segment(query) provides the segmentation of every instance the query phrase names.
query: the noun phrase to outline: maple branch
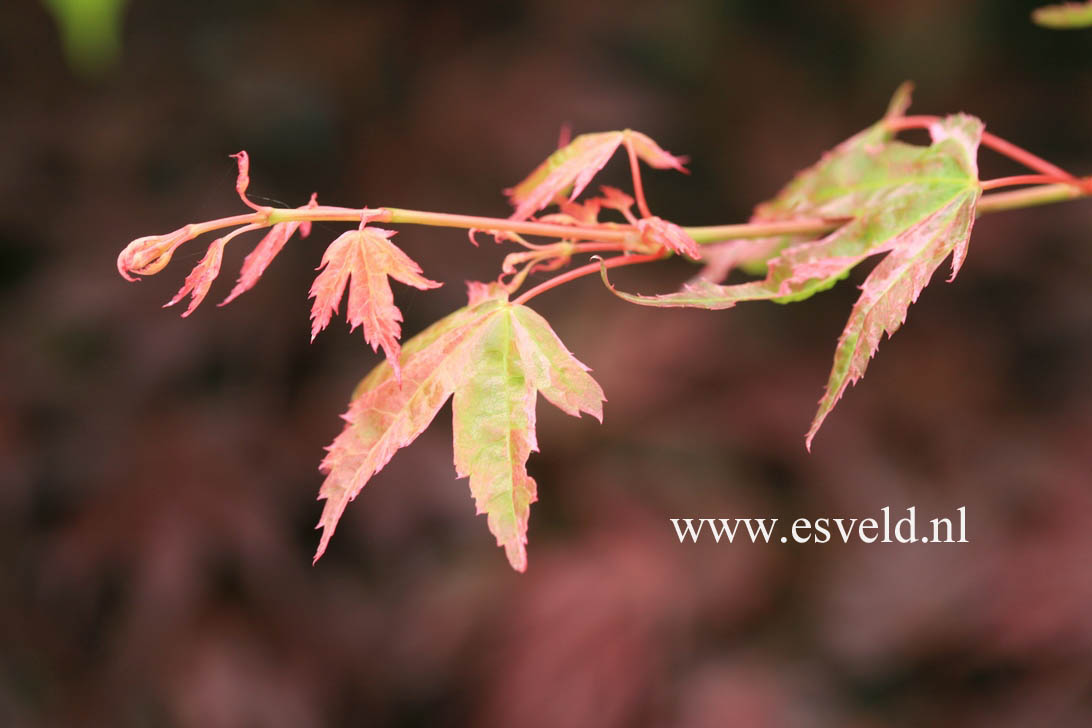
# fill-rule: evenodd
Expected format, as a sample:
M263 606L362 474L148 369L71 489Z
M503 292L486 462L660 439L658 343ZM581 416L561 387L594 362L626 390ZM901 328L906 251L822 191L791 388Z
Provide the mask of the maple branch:
M372 208L375 214L368 219L372 221L396 224L413 224L437 227L450 227L487 232L500 231L543 237L572 239L577 237L607 242L630 242L637 233L632 225L608 222L591 226L563 224L436 212L389 207ZM290 221L359 222L362 213L369 209L323 206L307 208L268 208L268 224ZM243 222L254 222L253 215L241 215L231 219L229 224L226 219L213 222L222 224L208 227L209 230Z
M803 235L827 233L838 228L848 220L841 219L801 219L795 220L764 222L758 222L712 226L684 227L684 231L699 244L705 244L734 239L759 238L783 235Z

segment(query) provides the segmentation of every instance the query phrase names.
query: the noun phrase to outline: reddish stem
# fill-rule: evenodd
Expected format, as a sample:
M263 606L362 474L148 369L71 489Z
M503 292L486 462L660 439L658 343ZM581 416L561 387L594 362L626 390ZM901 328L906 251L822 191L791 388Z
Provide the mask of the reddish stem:
M582 242L572 244L571 252L575 254L597 252L604 252L623 251L627 250L626 244L622 243L598 242Z
M1011 186L1036 184L1069 183L1075 181L1050 175L1036 174L1034 175L1020 175L997 178L991 180L981 181L980 186L983 191L988 190Z
M658 260L664 257L663 251L654 254L642 255L619 256L601 261L597 261L575 268L548 280L523 293L513 301L517 304L523 304L538 295L558 286L581 277L599 272L601 265L610 268L643 263Z
M1076 177L1068 172L1022 148L988 132L982 132L982 144L1038 172L1067 181L1075 181ZM920 115L893 118L885 120L886 125L893 131L920 128L926 128L940 121L942 117Z
M1076 179L1072 174L1041 158L1001 138L984 131L982 138L983 144L1008 157L1046 175L1054 176L1066 181L1072 181Z
M648 218L652 216L645 198L637 154L628 133L625 133L624 142L628 155L634 187L634 196L642 217Z

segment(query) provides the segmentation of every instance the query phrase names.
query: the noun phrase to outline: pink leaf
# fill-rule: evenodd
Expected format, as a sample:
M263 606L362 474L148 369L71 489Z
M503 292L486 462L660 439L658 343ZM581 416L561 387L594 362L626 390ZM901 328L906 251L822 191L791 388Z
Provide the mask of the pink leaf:
M641 234L642 239L648 242L662 245L673 252L696 260L702 257L699 245L678 225L654 216L649 218L643 218L637 222L637 227Z
M399 344L401 313L394 303L388 277L423 290L435 288L442 284L423 277L419 266L388 239L395 232L373 227L366 227L341 234L327 249L320 265L321 271L311 287L310 296L314 298L312 309L312 341L337 311L347 285L349 290L346 314L352 329L362 326L366 342L376 351L381 345L397 376L399 372Z
M280 251L295 231L302 226L298 221L275 224L266 234L252 251L244 260L238 281L229 294L218 306L225 305L253 287L257 282L272 260Z
M688 159L684 156L675 156L665 151L654 141L645 134L627 129L626 133L640 158L652 167L659 169L674 169L680 172L688 174L689 172L684 166Z
M294 233L299 230L301 239L308 237L311 230L311 220L293 221L278 223L273 226L245 259L237 283L228 296L218 305L223 306L254 286L274 258L281 250ZM309 203L303 209L312 209L317 207L317 194L312 194Z
M517 207L511 217L516 220L525 219L550 204L567 190L572 190L565 196L571 200L576 198L592 178L609 160L623 140L623 132L616 131L579 135L571 143L555 152L521 183L507 191L510 201Z
M631 209L635 202L634 198L618 189L611 186L604 185L600 187L602 194L600 199L602 207L615 210L620 212L628 218L631 214Z
M228 238L224 237L216 240L210 245L205 255L186 278L182 287L178 292L164 307L175 305L188 294L192 294L192 300L182 317L188 317L205 298L213 282L219 273L222 261L223 251Z

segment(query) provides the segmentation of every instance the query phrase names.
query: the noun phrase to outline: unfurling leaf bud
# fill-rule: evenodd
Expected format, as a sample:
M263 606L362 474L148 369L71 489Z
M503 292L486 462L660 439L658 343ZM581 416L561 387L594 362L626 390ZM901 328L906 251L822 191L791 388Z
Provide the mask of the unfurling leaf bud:
M163 269L169 262L176 248L193 237L192 226L188 225L167 235L155 235L138 238L129 243L117 258L117 267L120 275L128 281L138 280L132 274L153 275Z

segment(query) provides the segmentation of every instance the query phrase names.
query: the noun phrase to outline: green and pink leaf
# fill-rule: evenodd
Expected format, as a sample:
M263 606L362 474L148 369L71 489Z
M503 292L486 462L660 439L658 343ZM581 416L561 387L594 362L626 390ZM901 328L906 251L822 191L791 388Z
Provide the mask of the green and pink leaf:
M847 140L811 168L798 175L776 198L756 208L755 219L771 221L804 218L849 219L839 228L820 240L771 239L754 245L781 250L768 259L765 279L725 287L704 279L692 280L676 293L649 297L614 291L625 300L644 305L724 309L746 300L800 301L832 286L860 262L874 254L888 254L867 279L841 338L826 391L806 441L809 446L818 428L847 386L862 375L884 332L893 333L941 260L951 253L953 277L964 259L980 189L975 158L983 129L979 119L955 114L931 126L933 143L925 148L894 141L882 122ZM908 102L908 89L900 89L889 113L902 113ZM761 249L740 252L741 256L766 252ZM603 279L610 285L603 267Z
M323 554L346 506L401 447L408 445L423 431L449 396L453 396L453 439L456 474L467 478L478 512L486 514L488 526L515 570L526 569L526 544L530 504L536 499L536 485L525 469L528 456L538 448L535 435L535 404L538 392L572 416L586 411L601 420L603 393L582 364L570 354L541 316L525 306L508 303L502 287L475 283L470 288L471 303L407 342L402 351L402 379L399 383L389 362L380 363L358 386L346 416L346 427L331 445L321 468L327 475L319 494L326 501L319 525L324 531L315 558Z

